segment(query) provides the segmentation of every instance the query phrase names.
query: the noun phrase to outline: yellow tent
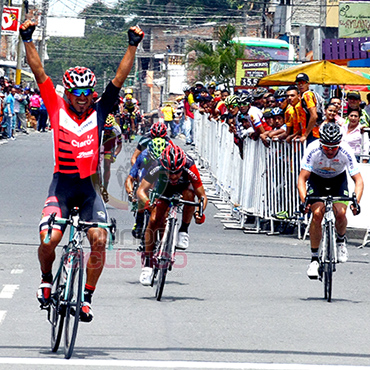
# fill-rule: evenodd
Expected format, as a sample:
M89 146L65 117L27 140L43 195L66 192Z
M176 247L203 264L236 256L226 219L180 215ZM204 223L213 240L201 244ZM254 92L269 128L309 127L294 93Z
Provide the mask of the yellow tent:
M301 65L292 67L277 73L261 78L258 83L258 86L274 86L294 84L297 74L304 73L308 75L310 80L310 84L331 85L370 85L370 80L351 71L346 68L339 66L327 61L317 61L315 62L305 63Z

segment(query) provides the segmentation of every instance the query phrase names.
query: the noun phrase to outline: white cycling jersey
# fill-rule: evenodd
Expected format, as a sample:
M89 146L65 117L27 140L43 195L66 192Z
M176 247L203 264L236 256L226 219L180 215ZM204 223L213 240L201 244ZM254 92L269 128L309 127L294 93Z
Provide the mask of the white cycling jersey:
M304 156L301 162L301 169L303 169L316 174L321 177L326 178L331 178L339 175L347 169L350 175L353 176L360 172L360 170L353 151L348 145L347 143L341 143L338 151L335 157L330 160L324 153L319 140L316 140L308 145L305 151Z

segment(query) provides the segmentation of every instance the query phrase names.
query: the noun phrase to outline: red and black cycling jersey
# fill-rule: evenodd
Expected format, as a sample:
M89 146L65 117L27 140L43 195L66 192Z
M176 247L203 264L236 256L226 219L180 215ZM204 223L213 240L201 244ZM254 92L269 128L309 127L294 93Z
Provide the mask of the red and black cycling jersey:
M50 118L51 127L53 132L54 156L54 173L60 172L66 174L79 174L81 179L91 176L97 172L99 161L99 148L101 144L105 121L107 116L112 110L119 93L119 89L111 82L108 85L100 100L91 107L86 113L79 115L71 110L68 103L56 93L51 79L48 77L44 83L39 84L40 92Z
M159 194L167 196L171 196L176 193L180 193L186 189L191 185L193 190L203 186L199 172L195 164L193 159L186 153L186 162L183 168L180 178L176 184L171 184L169 180L168 173L162 166L159 159L153 162L144 178L147 181L152 184L155 184L155 191Z

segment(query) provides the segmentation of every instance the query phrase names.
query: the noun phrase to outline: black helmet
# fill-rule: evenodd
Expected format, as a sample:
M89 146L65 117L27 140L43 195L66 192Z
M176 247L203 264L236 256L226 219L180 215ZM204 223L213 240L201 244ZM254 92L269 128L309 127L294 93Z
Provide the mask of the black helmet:
M284 89L279 89L275 91L274 95L275 99L285 98L286 96L286 90Z
M320 141L322 144L331 145L336 145L340 143L343 135L341 131L340 126L334 123L330 122L330 123L323 124L320 129Z
M278 115L284 116L284 111L282 109L278 107L275 107L271 109L271 112L272 116L280 116Z
M243 94L238 97L239 105L247 105L247 104L252 102L253 100L252 94L249 92L244 92Z
M259 87L253 91L253 98L256 99L261 99L267 91L265 88Z

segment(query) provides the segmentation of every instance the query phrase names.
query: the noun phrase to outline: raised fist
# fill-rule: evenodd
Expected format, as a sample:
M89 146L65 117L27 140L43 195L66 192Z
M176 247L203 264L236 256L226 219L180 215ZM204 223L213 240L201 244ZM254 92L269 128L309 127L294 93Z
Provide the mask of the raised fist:
M144 32L137 26L133 26L135 27L131 27L128 31L129 43L129 45L134 46L138 46L139 42L140 43L144 36Z

